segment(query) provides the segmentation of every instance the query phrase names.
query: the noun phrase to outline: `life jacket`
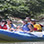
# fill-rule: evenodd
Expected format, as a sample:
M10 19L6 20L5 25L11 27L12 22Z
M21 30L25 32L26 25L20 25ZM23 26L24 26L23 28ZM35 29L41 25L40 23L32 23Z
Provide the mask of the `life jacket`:
M39 24L35 24L34 27L35 28L38 30L42 30L42 28Z
M7 30L7 26L6 25L2 26L4 27L0 26L1 28L2 29Z
M15 28L13 24L11 24L11 28L17 29L16 28L16 26Z
M0 28L1 30L1 26L0 24Z
M23 24L22 30L25 31L30 31L30 29L28 27L29 24L25 24L24 26Z
M27 23L30 25L34 28L34 27L31 23Z
M34 27L34 31L37 31L37 28Z

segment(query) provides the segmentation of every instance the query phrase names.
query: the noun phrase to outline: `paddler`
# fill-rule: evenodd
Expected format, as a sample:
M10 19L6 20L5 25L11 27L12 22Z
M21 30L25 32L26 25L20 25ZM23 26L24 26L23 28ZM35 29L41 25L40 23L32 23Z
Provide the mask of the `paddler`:
M28 25L28 20L26 19L24 20L23 21L23 25L22 30L25 32L33 32L33 28L29 23Z
M41 28L40 24L36 24L36 20L35 19L31 19L32 24L34 27L34 31L35 31L41 32L42 30L42 26Z
M0 29L7 30L7 28L6 21L3 19L2 19L0 27Z
M16 29L17 28L13 25L11 20L9 19L7 19L7 24L6 24L8 28L8 30L10 30L15 31Z

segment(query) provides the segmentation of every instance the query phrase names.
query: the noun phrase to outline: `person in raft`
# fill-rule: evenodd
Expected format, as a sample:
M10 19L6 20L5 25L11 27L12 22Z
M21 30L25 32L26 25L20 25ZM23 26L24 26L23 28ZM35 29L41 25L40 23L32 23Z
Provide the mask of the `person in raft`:
M14 30L15 32L16 28L14 25L13 25L11 20L9 19L7 19L7 24L6 24L8 28L8 30L13 31Z
M24 19L26 20L23 20L23 25L22 30L25 32L33 32L33 28L29 23L28 25L28 20Z
M31 19L32 24L34 27L34 31L41 32L42 32L42 28L40 24L37 24L35 19Z
M5 22L4 18L1 22L0 27L0 29L7 30L6 20Z

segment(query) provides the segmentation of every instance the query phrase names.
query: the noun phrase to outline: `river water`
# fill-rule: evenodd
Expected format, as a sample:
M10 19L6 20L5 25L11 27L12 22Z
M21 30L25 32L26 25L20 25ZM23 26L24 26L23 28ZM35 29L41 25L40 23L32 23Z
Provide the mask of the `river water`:
M16 42L14 43L0 43L1 44L44 44L44 42Z

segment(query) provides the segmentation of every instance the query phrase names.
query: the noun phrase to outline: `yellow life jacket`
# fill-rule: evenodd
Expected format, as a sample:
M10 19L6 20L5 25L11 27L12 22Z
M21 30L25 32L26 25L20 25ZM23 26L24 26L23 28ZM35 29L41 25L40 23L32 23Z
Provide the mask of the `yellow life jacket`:
M39 24L35 24L34 27L35 28L37 28L37 30L42 30L42 28Z

